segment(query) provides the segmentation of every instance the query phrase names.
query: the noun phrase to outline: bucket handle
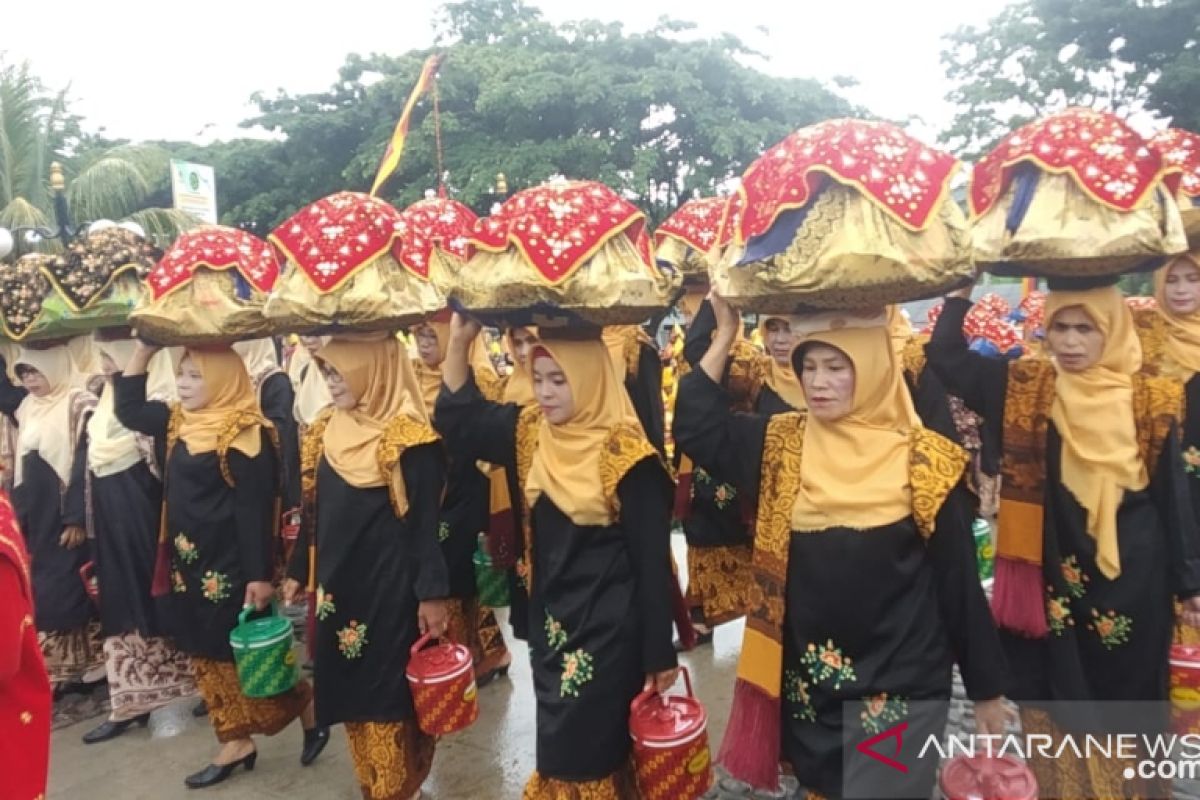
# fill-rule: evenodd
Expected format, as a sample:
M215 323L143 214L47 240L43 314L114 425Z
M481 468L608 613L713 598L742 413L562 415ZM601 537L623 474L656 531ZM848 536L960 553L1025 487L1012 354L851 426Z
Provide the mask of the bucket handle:
M454 643L453 639L446 635L439 637L434 636L428 632L420 636L410 649L410 656L415 656L432 640Z
M249 615L257 609L253 604L244 605L238 616L238 621L239 625L245 625L248 621ZM266 616L278 616L278 609L276 600L273 597L270 603L270 613Z
M662 705L667 706L666 697L658 692L654 689L647 689L638 694L633 700L630 707L632 713L646 704L656 697L662 698ZM686 691L686 696L694 698L695 697L692 685L690 679L690 673L686 665L680 665L679 669L684 680Z

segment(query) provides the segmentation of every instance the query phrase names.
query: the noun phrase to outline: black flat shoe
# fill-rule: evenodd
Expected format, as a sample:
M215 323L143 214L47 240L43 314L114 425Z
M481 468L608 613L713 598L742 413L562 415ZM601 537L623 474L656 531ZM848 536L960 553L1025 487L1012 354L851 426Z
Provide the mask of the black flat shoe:
M325 748L330 738L329 728L325 726L319 726L304 731L303 747L300 762L304 767L312 764Z
M192 708L192 715L196 718L201 718L207 716L209 712L206 702L207 701L201 700Z
M510 665L505 665L491 670L481 676L477 677L476 682L477 688L481 689L489 685L499 678L503 678L508 676Z
M687 648L683 645L682 641L678 639L674 640L673 645L676 652L685 652L696 647L704 645L712 644L713 640L713 630L705 633L697 633L695 637L695 642L692 648Z
M247 771L253 771L258 753L254 751L237 761L224 765L209 765L202 770L185 778L185 785L191 789L206 788L218 784L229 778L238 766L244 766Z
M119 737L135 724L145 728L149 721L149 714L144 714L133 719L120 721L105 721L95 728L86 733L82 738L84 744L94 744L110 740Z

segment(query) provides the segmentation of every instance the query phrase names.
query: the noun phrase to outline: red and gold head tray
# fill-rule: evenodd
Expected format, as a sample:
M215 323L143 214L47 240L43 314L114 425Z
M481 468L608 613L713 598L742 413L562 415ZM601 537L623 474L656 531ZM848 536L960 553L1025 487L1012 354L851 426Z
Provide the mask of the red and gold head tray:
M649 268L653 266L650 242L645 229L645 218L641 211L603 184L590 181L567 181L552 183L524 190L509 198L496 213L477 222L472 239L473 247L492 252L503 252L511 246L516 248L550 285L556 285L567 279L607 241L618 235L629 236Z
M400 212L387 203L364 193L354 192L339 192L321 199L303 208L276 228L268 237L285 259L294 263L310 278L314 286L322 293L332 292L359 269L390 249L401 227Z
M435 246L463 261L467 260L472 253L471 239L478 217L471 209L459 202L448 198L434 197L421 200L409 206L399 213L400 224L392 247L393 257L406 268L423 278L429 278L429 267L431 252Z
M1176 127L1159 132L1151 139L1151 143L1161 154L1167 170L1179 173L1179 193L1191 198L1200 198L1200 135Z
M741 218L733 220L737 207L731 206L731 229L739 244L765 234L783 211L804 207L829 179L856 189L904 227L918 232L924 229L948 192L948 185L959 163L953 156L926 145L889 123L837 118L812 125L792 133L752 163L743 175L740 194Z
M1026 125L1005 137L998 146L978 161L974 167L968 195L972 216L979 216L987 212L1005 192L1017 165L1028 162L1049 173L1070 175L1081 190L1097 202L1118 211L1130 211L1139 206L1144 198L1167 174L1162 154L1124 121L1110 113L1080 108L1071 108Z
M222 226L206 226L183 233L169 249L146 278L154 300L160 299L186 284L199 266L214 270L236 269L250 285L264 294L270 291L279 275L279 263L270 246L262 240L243 230Z
M719 243L718 238L729 200L726 196L694 199L686 202L663 222L655 231L654 238L656 246L660 246L665 239L673 238L700 252L707 252Z

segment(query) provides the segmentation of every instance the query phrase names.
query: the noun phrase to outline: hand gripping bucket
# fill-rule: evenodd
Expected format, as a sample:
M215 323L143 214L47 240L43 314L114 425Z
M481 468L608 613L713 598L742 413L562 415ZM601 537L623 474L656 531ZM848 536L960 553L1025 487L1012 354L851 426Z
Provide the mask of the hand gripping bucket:
M433 637L426 633L412 646L406 674L412 693L418 723L421 730L429 735L438 736L457 732L471 725L478 716L477 691L472 657L467 647L444 640L427 649L422 649Z
M943 798L947 800L1035 800L1038 796L1038 784L1031 770L1022 762L1012 757L1002 756L994 758L983 756L975 757L959 756L948 761L942 768L939 782Z
M1170 693L1172 730L1179 735L1200 733L1200 646L1179 644L1173 644L1170 650Z
M493 560L485 548L485 537L482 533L479 538L479 544L473 556L475 579L480 604L492 608L500 608L507 607L510 603L507 572L493 568Z
M294 688L299 679L299 668L293 647L294 643L293 626L291 621L279 615L277 605L272 601L270 616L248 621L248 615L254 611L252 606L245 607L238 616L239 624L230 632L229 639L236 665L239 682L244 696L252 698L264 698L276 696Z
M630 733L634 744L633 751L638 789L644 797L669 797L673 800L697 800L710 788L712 781L711 758L706 730L708 713L694 695L687 668L683 666L682 671L687 691L687 695L661 695L653 691L644 691L632 701L630 709Z

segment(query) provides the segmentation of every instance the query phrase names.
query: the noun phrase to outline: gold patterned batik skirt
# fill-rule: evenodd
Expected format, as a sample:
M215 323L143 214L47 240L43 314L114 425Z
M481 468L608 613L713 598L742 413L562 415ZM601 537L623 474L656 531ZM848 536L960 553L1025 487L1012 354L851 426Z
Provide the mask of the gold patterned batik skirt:
M402 722L348 722L344 725L355 770L364 800L408 800L417 794L431 771L436 739L421 732L414 720Z
M112 711L109 720L116 721L130 720L164 706L178 699L193 696L197 691L190 661L187 656L174 649L167 640L158 637L144 638L135 632L106 638L104 642L104 652Z
M535 771L528 780L523 791L522 800L639 800L640 796L637 790L632 762L628 766L601 780L582 782L573 782L544 777Z
M702 610L704 624L712 627L744 616L751 605L750 594L755 584L751 571L752 548L748 544L727 546L689 547L687 551L688 593L689 607Z
M1073 755L1070 747L1060 747L1063 733L1046 712L1038 709L1021 709L1020 718L1024 735L1040 734L1052 737L1055 758L1040 758L1034 755L1028 763L1038 782L1039 797L1055 798L1059 800L1139 800L1144 797L1169 797L1169 787L1156 785L1146 786L1138 779L1126 780L1123 773L1126 767L1134 766L1137 762L1103 757L1084 758Z
M82 680L89 673L101 672L105 664L100 622L91 622L87 626L67 631L38 631L38 640L50 680L52 684L68 683ZM94 679L100 680L102 673Z
M490 607L480 605L477 598L451 598L447 600L448 614L447 636L455 642L463 644L470 650L478 675L493 669L503 661L507 650L495 613Z
M269 698L248 698L242 692L234 663L194 657L192 661L198 688L209 709L209 719L219 742L224 743L259 735L273 736L283 730L305 710L312 698L312 688L307 681L302 680L288 692Z

